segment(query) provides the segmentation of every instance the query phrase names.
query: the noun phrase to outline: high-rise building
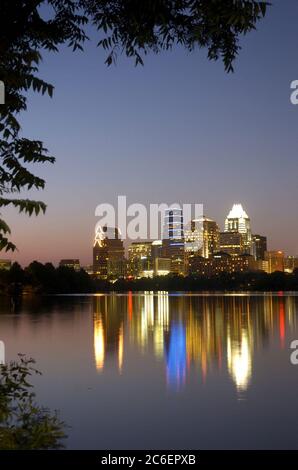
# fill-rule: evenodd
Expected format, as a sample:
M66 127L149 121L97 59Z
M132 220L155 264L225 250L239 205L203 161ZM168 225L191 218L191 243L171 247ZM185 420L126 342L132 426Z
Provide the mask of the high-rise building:
M124 277L125 274L126 262L124 254L124 248L118 228L106 227L108 226L100 227L97 230L95 237L93 249L93 271L95 275L101 278L108 278L109 276L115 278L120 277Z
M184 234L183 217L183 213L182 209L178 208L173 208L165 210L164 225L163 229L162 252L162 257L171 259L171 272L179 274L184 274L185 270L184 247Z
M250 223L250 219L247 214L244 210L241 204L234 204L225 221L225 227L224 231L226 232L241 233L243 236L243 253L251 254L252 246L252 240Z
M128 249L128 275L135 277L144 277L144 274L153 269L152 258L152 242L133 242Z
M183 214L182 209L178 208L171 208L165 210L164 218L163 235L163 239L168 239L172 241L179 241L184 240Z
M205 258L209 258L212 254L219 250L219 227L215 221L204 216L201 218L192 220L189 228L185 229L184 233L185 235L185 250L187 254L196 253Z
M130 260L138 259L146 257L147 258L151 257L152 246L152 242L150 241L145 241L143 242L132 242L128 249L128 253L129 259Z
M242 233L234 232L221 232L220 235L220 251L228 254L232 256L238 256L244 253L244 244L243 235Z
M265 254L265 259L268 263L268 273L272 273L276 271L280 271L283 272L285 268L285 256L283 251L266 251Z
M125 257L117 257L110 254L110 256L107 262L107 269L108 277L112 279L125 278L127 274L127 261Z
M264 259L265 260L255 260L256 264L256 269L259 270L263 271L267 273L269 272L269 264L268 260Z
M203 239L203 218L198 219L193 219L190 223L185 229L184 233L185 237L185 252L190 255L196 253L202 255Z
M203 221L203 251L202 253L205 258L209 258L211 256L216 252L219 250L219 239L220 233L218 225L214 220L205 217Z
M252 253L255 259L258 260L265 260L265 253L267 250L267 237L259 235L253 235L252 238Z
M151 250L151 254L153 262L155 258L162 257L163 253L163 251L162 240L154 240L152 243Z
M155 276L159 275L159 259L163 258L163 244L162 240L154 240L152 243L151 251L151 255L153 268L153 275Z
M154 271L155 275L160 276L169 274L172 270L172 260L168 258L155 258L154 263Z

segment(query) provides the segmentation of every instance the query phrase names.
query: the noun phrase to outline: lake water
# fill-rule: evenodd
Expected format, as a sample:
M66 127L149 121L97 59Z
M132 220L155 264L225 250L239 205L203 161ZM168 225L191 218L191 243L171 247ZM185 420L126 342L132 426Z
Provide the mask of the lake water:
M298 337L298 298L293 294L226 295L153 293L152 292L87 296L50 297L41 299L24 299L14 313L5 299L0 299L0 340L5 342L6 360L14 359L19 352L35 358L43 376L34 379L39 404L60 410L62 419L68 424L66 446L70 449L258 449L298 449L298 367L290 363L290 342Z

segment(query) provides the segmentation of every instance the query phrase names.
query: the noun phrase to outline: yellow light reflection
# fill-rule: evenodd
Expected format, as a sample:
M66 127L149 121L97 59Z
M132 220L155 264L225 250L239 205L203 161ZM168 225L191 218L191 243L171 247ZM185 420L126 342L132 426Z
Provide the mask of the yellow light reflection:
M156 326L154 329L154 337L153 335L154 341L154 352L156 357L160 359L163 357L164 353L164 329L160 326Z
M229 333L228 335L227 342L227 359L229 372L231 375L236 385L238 391L243 391L247 390L251 378L252 370L252 362L251 353L248 336L246 331L242 330L241 337L239 341L232 341Z
M103 324L101 319L97 319L99 320L94 320L94 349L96 366L97 370L102 370L104 365L105 354L104 333Z
M168 292L160 291L157 294L157 299L158 303L157 310L157 324L165 329L167 329L169 325L169 299Z
M118 354L118 365L119 371L121 374L122 370L123 363L124 345L123 330L123 326L122 324L120 330L119 335Z

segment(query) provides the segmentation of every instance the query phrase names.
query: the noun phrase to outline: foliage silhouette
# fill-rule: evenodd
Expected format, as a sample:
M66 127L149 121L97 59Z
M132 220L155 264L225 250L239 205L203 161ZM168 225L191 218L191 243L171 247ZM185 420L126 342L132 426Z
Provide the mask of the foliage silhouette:
M32 374L41 374L34 366L35 362L32 358L27 358L23 355L19 354L19 361L13 361L6 365L0 365L0 450L7 450L57 449L63 447L62 441L66 436L64 432L65 424L59 420L58 412L52 413L46 408L42 408L37 405L35 401L35 394L32 390L32 386L29 381Z
M210 290L227 291L238 290L257 291L298 291L298 272L297 268L292 274L281 272L276 272L269 274L262 271L226 273L224 272L216 276L191 276L183 277L172 274L152 278L132 279L119 279L114 282L94 278L90 276L82 269L78 272L68 267L60 267L56 268L50 263L43 264L35 261L23 270L18 263L14 263L10 271L0 270L0 292L13 295L20 294L25 290L34 294L65 294L88 293L115 291L139 291L150 290L157 291L161 290L170 291L206 291Z

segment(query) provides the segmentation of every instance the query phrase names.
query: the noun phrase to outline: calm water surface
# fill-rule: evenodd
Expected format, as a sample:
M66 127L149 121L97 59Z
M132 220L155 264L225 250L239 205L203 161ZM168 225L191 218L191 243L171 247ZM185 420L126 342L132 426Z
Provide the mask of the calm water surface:
M0 299L0 340L5 342L7 360L16 358L18 352L24 353L35 358L43 376L34 379L39 403L60 411L62 419L69 425L66 447L73 449L161 449L186 449L287 448L298 449L298 367L290 363L290 342L298 337L298 298L294 295L196 295L145 292L135 294L55 297L36 300L25 299L14 313L5 299Z

